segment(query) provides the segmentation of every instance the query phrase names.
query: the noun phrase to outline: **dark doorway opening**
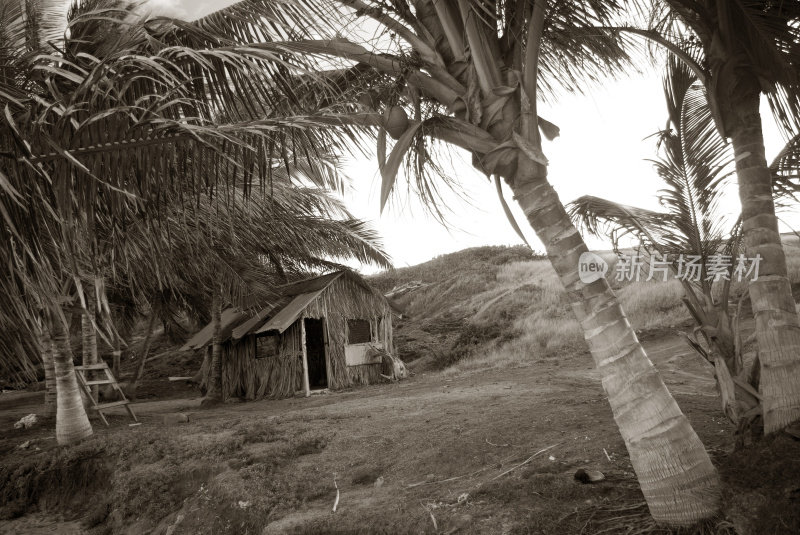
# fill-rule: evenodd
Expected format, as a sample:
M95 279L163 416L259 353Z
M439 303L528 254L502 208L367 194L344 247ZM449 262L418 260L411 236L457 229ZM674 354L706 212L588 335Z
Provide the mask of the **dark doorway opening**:
M324 338L323 319L305 318L306 347L310 389L316 389L327 388L328 384Z

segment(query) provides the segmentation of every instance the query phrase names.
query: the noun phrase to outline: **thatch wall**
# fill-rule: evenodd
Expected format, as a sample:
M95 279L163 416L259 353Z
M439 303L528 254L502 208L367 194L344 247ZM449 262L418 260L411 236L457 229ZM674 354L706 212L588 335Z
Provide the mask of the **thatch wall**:
M231 345L230 341L223 345L222 369L223 391L225 397L240 397L248 400L268 398L282 398L291 396L302 387L302 357L299 332L299 322L295 322L280 337L279 354L273 357L263 358L256 358L256 336L248 336Z
M381 382L382 363L347 366L345 358L345 346L347 342L347 319L362 319L370 321L373 339L380 341L388 352L394 354L391 321L391 312L386 302L379 296L370 293L354 282L342 277L334 281L313 301L303 311L301 317L279 336L278 355L256 359L256 335L249 335L232 344L230 340L223 344L222 361L223 397L238 397L250 400L256 399L289 397L302 388L303 373L302 364L301 325L304 318L324 319L323 328L328 384L329 389L340 389L352 386Z
M341 276L321 293L303 312L303 317L325 319L325 340L328 375L328 386L332 389L340 389L355 385L370 384L380 382L381 363L355 366L347 366L345 359L345 346L347 342L347 319L364 319L370 321L374 338L382 342L387 350L393 353L391 333L391 312L383 299L369 293L356 283ZM377 332L379 317L381 320L381 332Z

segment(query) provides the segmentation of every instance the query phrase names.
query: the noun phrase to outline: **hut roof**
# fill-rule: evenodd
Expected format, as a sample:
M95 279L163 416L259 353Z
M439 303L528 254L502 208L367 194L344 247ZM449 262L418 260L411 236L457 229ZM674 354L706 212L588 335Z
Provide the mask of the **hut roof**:
M281 333L288 329L302 313L302 312L324 289L324 287L318 290L310 292L297 294L287 305L282 308L273 316L256 330L255 333L262 333L272 331L277 331Z
M290 283L277 288L283 296L293 296L301 294L314 292L325 289L335 280L346 273L343 271L337 271L332 273L320 276L308 278ZM370 289L369 287L364 289Z
M305 308L336 280L344 276L351 280L368 292L385 299L362 279L356 275L347 271L337 271L328 274L293 282L276 288L277 293L281 296L278 300L254 314L231 308L222 312L221 321L220 338L224 341L230 338L237 340L249 334L272 331L283 332L295 322ZM210 322L181 347L182 351L202 348L212 342L213 328ZM392 310L397 312L397 307L387 300Z
M245 318L249 315L233 307L222 311L220 321L220 338L224 340L231 336L232 329L242 321ZM213 324L209 323L185 343L179 350L182 351L198 349L211 343L213 336Z

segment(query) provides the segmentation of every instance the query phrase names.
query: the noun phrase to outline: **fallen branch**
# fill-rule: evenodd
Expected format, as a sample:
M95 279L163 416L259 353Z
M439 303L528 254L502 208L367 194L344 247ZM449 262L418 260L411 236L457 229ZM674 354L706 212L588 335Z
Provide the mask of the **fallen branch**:
M336 478L334 476L334 483L336 490L336 496L332 509L332 513L335 513L337 509L339 502L340 496L340 492L338 488L338 485L336 481Z
M493 481L527 464L534 458L540 454L553 448L561 444L562 443L558 443L538 451L521 463L492 478L492 482Z
M491 469L493 465L491 466L486 466L475 471L457 476L451 477L443 480L433 481L423 481L415 483L410 484L405 488L412 488L424 485L429 485L443 483L460 479L467 477L471 477ZM500 463L501 465L513 458L517 455L515 454L501 460Z
M150 362L164 357L170 355L175 354L175 350L174 349L170 349L163 352L153 356L150 356L146 358L146 362Z
M438 532L438 525L436 520L431 510L430 509L426 509L429 514L434 527L434 531L437 532Z
M613 461L612 460L610 456L604 447L603 450L605 454L605 455L609 461Z
M495 447L508 447L511 445L509 444L496 444L489 441L487 437L485 440L487 444L488 444Z

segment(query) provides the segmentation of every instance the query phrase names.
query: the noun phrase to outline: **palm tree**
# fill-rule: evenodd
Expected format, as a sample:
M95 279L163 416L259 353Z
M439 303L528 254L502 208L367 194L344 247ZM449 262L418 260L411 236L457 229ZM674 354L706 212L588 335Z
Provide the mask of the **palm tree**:
M55 373L54 350L52 341L49 330L43 325L39 327L39 346L43 363L45 380L45 416L51 416L56 413L57 403L57 395Z
M761 375L760 392L764 399L764 426L767 433L778 431L800 417L800 321L794 305L772 197L772 179L765 155L759 106L761 93L766 95L776 118L788 136L798 132L800 108L800 6L797 2L696 0L658 0L644 3L649 25L645 27L610 27L612 33L627 32L644 37L667 48L689 66L706 88L713 118L721 136L730 140L734 151L742 211L742 225L747 256L761 255L760 276L748 284L755 316Z
M614 1L572 0L553 2L542 0L424 0L387 2L366 0L297 1L287 10L306 12L304 28L315 27L314 36L291 35L281 41L263 38L263 26L249 13L263 1L243 1L203 19L212 28L234 36L254 49L275 53L295 52L308 61L318 58L317 71L330 72L331 65L341 66L341 71L370 73L372 77L352 76L345 94L333 83L332 96L323 91L318 101L326 106L313 119L344 127L377 127L378 154L382 177L381 202L383 207L394 188L400 167L405 160L422 198L436 211L438 199L433 144L441 142L470 151L475 167L499 181L504 178L546 249L582 327L652 514L658 522L679 525L691 524L716 513L719 503L718 476L700 441L645 354L605 277L586 285L578 276L578 260L587 248L547 179L547 161L542 150L542 137L557 136L558 127L537 116L537 101L561 88L584 89L587 80L621 69L627 58L616 40L595 30L612 20L619 5ZM369 27L370 39L348 28ZM387 134L397 140L389 152L386 146Z
M310 129L307 120L285 121L287 109L296 113L302 100L292 86L272 83L275 67L281 72L302 69L302 60L281 60L280 55L246 48L205 26L161 19L148 20L136 14L133 7L116 1L90 0L74 4L68 16L68 33L64 33L60 6L4 0L0 4L0 107L4 108L0 128L0 156L4 161L0 176L0 258L11 271L2 283L16 299L12 315L34 324L43 310L58 351L55 360L59 400L67 409L56 412L59 443L77 440L91 433L71 382L72 358L66 339L65 313L75 312L73 302L84 312L88 299L108 300L85 291L88 281L101 290L104 270L126 244L122 238L133 215L145 213L149 221L162 221L170 192L184 201L205 195L234 200L224 192L237 184L219 183L217 176L234 176L220 171L227 167L239 167L246 180L238 184L249 198L255 192L269 198L269 184L278 165L293 169L299 160L322 162L307 168L305 178L315 184L340 187L338 172L318 155L350 143L322 130ZM284 37L301 21L298 17L276 18L270 5L265 4L255 11ZM109 230L103 242L97 228Z
M69 337L66 318L62 317L51 317L47 328L52 332L53 343L56 348L54 355L54 362L57 398L56 405L56 439L59 444L71 444L86 438L92 434L92 429L84 408L82 399L73 366L73 357L69 342Z
M734 268L741 251L741 221L729 222L718 212L716 203L735 167L733 151L716 130L704 88L686 65L673 56L669 58L664 83L669 119L667 128L657 134L660 156L653 164L667 187L660 192L659 199L666 211L655 211L625 205L593 196L583 196L570 204L570 212L575 220L592 234L611 236L616 250L618 241L624 235L636 237L646 251L668 262L675 275L680 275L680 259L695 256L700 267L696 279L679 278L684 290L684 302L698 326L688 338L689 343L714 366L716 378L722 397L722 409L731 421L739 426L739 436L758 419L763 409L758 391L758 358L743 359L743 345L739 327L742 297L738 310L730 311L731 284L735 279ZM775 198L795 201L799 188L794 182L800 148L795 141L787 145L770 167L773 175L773 187ZM731 259L726 276L715 284L705 269L717 255Z

